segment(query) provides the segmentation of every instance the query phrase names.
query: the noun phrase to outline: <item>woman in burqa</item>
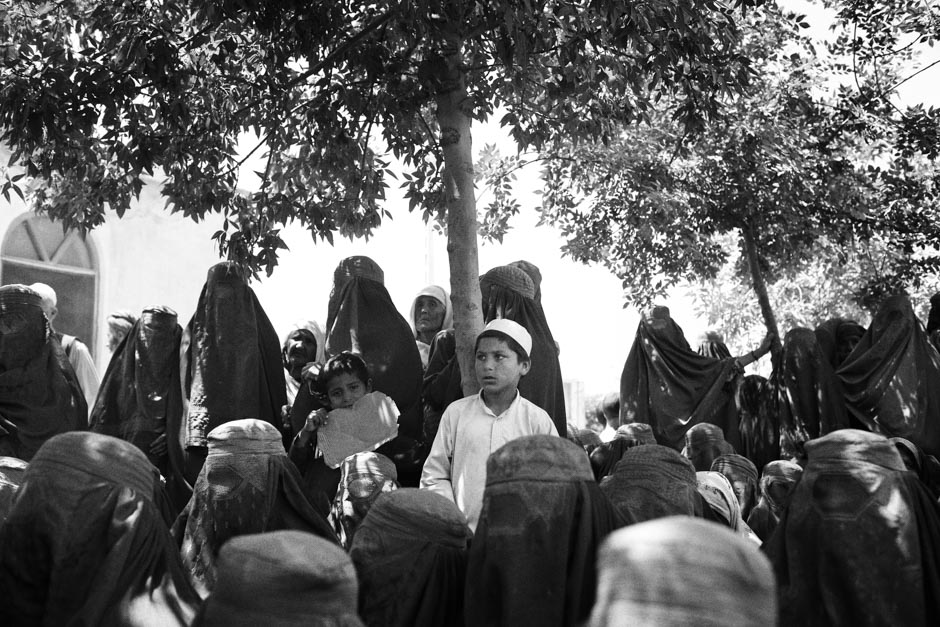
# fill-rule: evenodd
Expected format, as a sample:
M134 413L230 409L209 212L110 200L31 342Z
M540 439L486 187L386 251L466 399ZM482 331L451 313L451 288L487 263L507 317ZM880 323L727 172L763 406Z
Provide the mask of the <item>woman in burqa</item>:
M521 396L539 406L548 413L561 437L566 437L567 423L563 384L558 357L557 346L549 328L541 306L535 299L535 287L529 275L519 267L508 265L492 268L480 278L484 324L501 317L524 326L532 337L531 366L529 373L520 380L518 387ZM462 397L461 380L453 334L438 334L424 379L423 392L431 413L439 416L450 403Z
M225 542L236 536L285 529L294 529L315 534L336 543L336 538L324 515L328 506L322 494L311 495L304 492L299 474L283 449L280 432L271 424L260 420L245 419L224 423L208 434L209 451L205 463L195 484L192 498L173 526L173 534L179 543L183 563L196 590L204 597L212 590L216 582L216 565L220 549ZM312 502L319 498L324 502L317 504Z
M596 585L596 550L606 535L623 524L622 519L595 482L586 456L581 448L564 438L537 434L512 440L490 455L486 469L486 485L480 517L469 555L465 616L467 625L539 625L545 627L578 625L587 618L593 605Z
M922 325L915 315L909 299L903 295L896 295L885 300L862 339L837 372L845 397L846 404L853 420L874 432L907 439L934 456L940 456L940 354L930 344Z
M451 500L428 490L407 488L382 495L375 503L356 534L350 552L358 574L361 588L359 612L366 625L377 627L429 627L462 625L468 546L472 536L465 517Z
M774 364L774 369L768 381L769 420L779 427L780 458L801 460L804 455L804 446L807 441L849 426L849 422L841 384L819 346L814 332L810 329L798 327L789 331L785 336L782 350Z
M166 488L175 512L179 512L189 500L192 491L184 476L183 452L177 436L182 424L183 403L181 398L179 350L182 332L176 312L166 306L147 307L116 348L100 385L97 400L90 417L90 430L120 438L137 446L166 479Z
M400 412L398 437L376 450L394 460L402 486L417 486L429 445L425 445L422 430L421 383L423 369L420 356L411 327L395 306L384 284L384 272L372 259L361 255L343 259L334 271L334 282L328 306L326 352L327 358L343 351L355 352L365 361L372 376L372 390L382 392L393 399ZM306 417L294 414L291 421L298 432Z
M590 627L710 627L775 625L777 614L776 590L772 567L756 546L729 530L708 522L684 516L674 516L633 525L612 533L600 549L597 601L590 617Z
M759 476L756 466L745 457L735 454L724 454L715 459L709 470L721 473L731 484L740 506L742 519L746 521L756 503L758 495L758 482Z
M759 482L760 499L747 518L747 524L762 541L766 542L772 535L788 503L793 490L802 475L803 469L796 463L783 460L775 460L765 465Z
M780 448L779 437L779 429L774 418L770 416L769 397L770 391L765 377L758 375L747 375L742 378L736 391L735 398L739 420L739 435L741 443L741 453L760 468L779 457Z
M54 340L42 307L42 298L26 286L13 284L0 287L0 454L29 461L45 441L57 434L87 428L87 406L73 370L60 344Z
M207 455L207 433L225 422L247 418L260 419L280 428L282 407L286 404L286 392L280 345L277 333L238 267L232 262L222 262L210 268L194 314L187 327L182 344L184 396L188 401L183 423L182 441L186 467L186 480L193 484Z
M881 435L853 429L843 429L806 443L807 464L774 533L763 547L776 569L782 625L888 625L923 626L940 624L940 517L936 503L914 474L907 471L894 445Z
M867 330L856 321L842 318L832 318L822 323L816 327L815 332L820 349L830 364L833 370L837 370L850 354Z
M621 375L620 404L620 424L635 422L647 423L651 426L658 442L679 450L683 446L686 432L694 425L707 422L720 426L733 446L738 441L737 414L733 399L733 388L727 385L736 375L739 368L734 359L718 359L698 354L691 349L680 327L671 319L668 308L659 306L646 313L639 323L635 339Z
M676 515L695 516L701 508L698 495L695 470L690 461L671 448L653 444L628 449L611 474L600 482L600 489L617 509L624 521L630 524Z
M200 601L187 579L181 565L179 553L168 532L159 475L137 446L110 436L86 432L72 432L53 437L35 454L24 476L13 510L0 530L0 587L3 591L3 601L0 605L0 625L148 625L153 626L190 625Z
M192 627L257 627L263 625L282 627L364 627L356 611L359 590L354 567L348 555L332 542L308 533L291 529L235 537L221 548L218 561L218 585L201 607Z
M351 455L343 461L338 488L332 504L330 517L333 528L343 547L349 549L358 529L378 497L385 493L398 490L397 470L391 460L383 455L370 452L364 452Z
M615 467L629 449L643 445L656 444L655 438L649 425L642 423L631 423L617 427L615 432L614 439L609 442L599 444L589 454L592 470L598 482L612 473Z

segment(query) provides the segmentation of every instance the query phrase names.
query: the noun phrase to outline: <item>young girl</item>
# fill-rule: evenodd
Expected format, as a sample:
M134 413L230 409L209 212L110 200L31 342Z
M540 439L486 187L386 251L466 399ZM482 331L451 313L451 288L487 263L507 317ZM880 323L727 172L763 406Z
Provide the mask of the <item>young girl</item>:
M329 359L317 376L315 393L326 407L310 412L302 429L294 439L289 455L304 475L306 487L323 492L331 502L335 497L342 472L339 464L345 456L371 449L398 433L395 423L398 413L393 402L383 394L372 391L372 382L367 365L359 355L344 351ZM318 445L318 434L331 418L331 414L337 410L352 410L356 403L368 395L373 395L372 405L360 403L356 409L360 421L365 414L367 423L350 423L370 433L355 433L351 446L349 434L341 439L345 449L339 448L342 452L331 464L329 458L331 451L335 457L337 448L326 450L326 458ZM354 413L350 419L358 418Z

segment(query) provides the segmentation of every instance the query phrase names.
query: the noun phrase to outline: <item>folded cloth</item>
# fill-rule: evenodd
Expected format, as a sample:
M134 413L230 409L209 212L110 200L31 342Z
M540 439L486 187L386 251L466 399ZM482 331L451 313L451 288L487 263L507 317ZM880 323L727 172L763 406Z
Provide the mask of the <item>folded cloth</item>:
M380 392L373 392L361 397L351 408L339 408L328 412L329 420L319 429L317 443L327 465L331 468L338 468L347 457L357 453L373 451L398 435L398 408L391 398Z

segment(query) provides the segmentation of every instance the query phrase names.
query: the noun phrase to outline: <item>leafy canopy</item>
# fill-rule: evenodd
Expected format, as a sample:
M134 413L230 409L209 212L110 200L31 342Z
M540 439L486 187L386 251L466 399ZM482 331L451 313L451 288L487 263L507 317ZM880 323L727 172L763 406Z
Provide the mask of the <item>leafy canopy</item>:
M698 129L717 111L719 100L747 82L750 64L739 50L734 7L716 0L624 3L612 0L149 0L141 2L114 0L0 0L0 126L19 166L6 171L8 190L23 191L17 172L40 179L31 189L37 209L83 230L102 224L108 207L123 215L140 191L145 173L159 176L169 208L197 220L212 212L224 215L224 227L216 235L221 252L253 269L271 272L284 245L278 231L292 220L300 221L315 238L368 236L388 213L381 201L397 172L412 210L422 210L426 219L441 218L446 206L441 146L456 140L438 127L433 100L465 80L469 98L460 106L475 119L483 120L498 110L520 147L541 149L566 139L614 140L621 127L651 117L654 99L667 94L672 118L684 129ZM258 187L238 179L245 137L258 139L254 150L266 155Z

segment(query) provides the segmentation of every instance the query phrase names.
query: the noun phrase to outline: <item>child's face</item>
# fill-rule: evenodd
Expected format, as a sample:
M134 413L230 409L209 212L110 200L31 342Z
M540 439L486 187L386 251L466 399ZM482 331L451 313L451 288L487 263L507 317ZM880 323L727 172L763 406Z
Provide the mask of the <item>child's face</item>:
M327 385L327 396L331 409L344 408L348 408L370 391L371 386L370 382L364 382L355 375L350 373L340 373L330 379Z
M520 362L516 353L510 349L506 341L492 337L486 337L480 340L476 353L475 370L480 385L486 393L497 394L516 388L521 377L527 373L530 366L529 362Z

